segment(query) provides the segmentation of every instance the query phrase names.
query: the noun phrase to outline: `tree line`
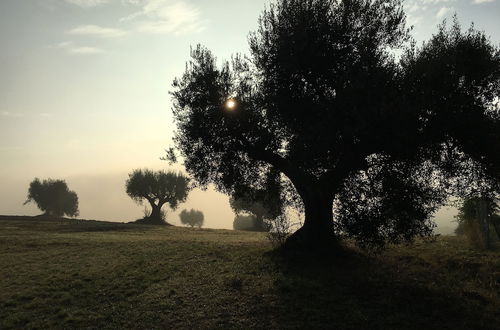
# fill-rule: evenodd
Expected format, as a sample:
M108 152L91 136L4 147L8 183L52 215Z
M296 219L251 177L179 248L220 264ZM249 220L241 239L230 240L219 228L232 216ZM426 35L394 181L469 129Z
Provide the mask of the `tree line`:
M147 202L152 210L147 211L144 217L135 222L147 224L158 225L167 224L166 215L162 209L165 204L172 210L176 210L178 206L186 201L189 193L193 188L188 177L180 173L169 171L155 171L147 169L138 169L130 173L125 185L126 194L140 205ZM46 217L60 217L65 216L75 217L79 215L79 201L76 192L70 190L64 180L55 180L51 179L43 180L36 178L29 184L28 195L25 205L34 201ZM275 207L273 214L271 208L264 205L266 192L259 192L259 196L240 196L236 198L231 198L230 204L236 214L233 229L255 231L269 231L271 227L269 223L265 221L277 216L278 211ZM183 225L201 228L204 222L204 215L201 211L193 209L189 210L184 209L179 215L180 221ZM251 214L247 216L241 215L243 211Z
M154 171L146 169L144 170L138 169L129 174L129 178L126 180L125 187L126 193L137 203L141 205L145 202L148 202L151 208L143 218L136 222L155 225L162 225L167 224L165 214L162 208L166 203L171 210L175 210L181 203L185 202L191 189L189 184L189 180L185 175L171 171ZM59 217L66 216L75 217L79 215L79 202L77 194L69 189L65 181L52 179L42 180L35 178L30 184L28 191L28 196L25 205L33 201L46 217ZM203 227L204 217L203 212L192 209L190 210L183 210L180 214L180 220L182 224L194 227Z

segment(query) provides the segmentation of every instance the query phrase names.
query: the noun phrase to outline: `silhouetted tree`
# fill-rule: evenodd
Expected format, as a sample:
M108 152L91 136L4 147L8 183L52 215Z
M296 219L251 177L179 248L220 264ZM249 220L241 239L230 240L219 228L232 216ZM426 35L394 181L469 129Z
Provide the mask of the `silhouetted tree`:
M63 180L56 180L50 179L41 181L36 177L30 184L27 199L24 205L31 202L35 202L38 208L44 212L48 216L60 217L65 215L73 217L78 216L79 213L78 208L78 197L76 193L68 189L67 183Z
M126 192L133 200L140 204L145 200L149 202L152 210L147 222L154 224L164 224L165 222L161 216L162 205L166 204L172 209L176 209L178 205L186 200L190 190L189 179L181 173L147 170L138 169L130 173L126 185Z
M251 57L234 56L232 61L219 68L212 53L201 45L191 50L191 60L183 76L173 82L174 115L178 128L174 142L185 160L186 169L202 187L214 182L218 190L233 196L243 185L261 189L267 172L279 170L293 185L304 204L305 220L303 226L288 239L290 245L317 247L329 246L341 234L355 238L360 245L378 247L388 241L396 242L431 233L434 225L429 216L453 193L461 196L475 181L498 192L500 172L500 118L498 100L500 85L500 53L484 34L472 28L464 32L456 21L451 28L442 25L430 41L417 48L411 41L401 0L276 0L261 16L258 30L249 37ZM403 56L394 56L398 49Z
M182 224L187 225L193 227L197 226L195 227L201 228L203 225L204 220L204 216L202 212L197 210L191 209L190 211L186 210L182 211L179 216Z

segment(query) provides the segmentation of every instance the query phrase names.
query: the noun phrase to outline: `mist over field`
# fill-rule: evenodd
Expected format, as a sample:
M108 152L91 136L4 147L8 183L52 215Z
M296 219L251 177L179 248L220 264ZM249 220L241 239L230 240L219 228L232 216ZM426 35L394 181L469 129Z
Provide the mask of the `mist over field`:
M78 193L80 205L80 214L79 218L88 219L104 220L116 222L127 222L136 220L144 216L143 211L147 203L142 206L137 205L126 195L124 188L128 173L112 174L70 176L66 180L70 188ZM229 205L228 197L215 191L212 187L206 191L196 189L190 194L186 203L180 205L176 211L171 211L164 207L167 212L167 222L180 226L178 214L184 209L197 208L205 214L204 228L232 229L235 216ZM20 179L13 179L5 178L0 187L0 196L6 196L0 199L0 210L2 214L37 215L41 213L34 204L22 205L26 198L28 185L32 178ZM455 208L444 207L435 216L437 227L435 232L442 234L452 234L455 227L454 217L457 212Z

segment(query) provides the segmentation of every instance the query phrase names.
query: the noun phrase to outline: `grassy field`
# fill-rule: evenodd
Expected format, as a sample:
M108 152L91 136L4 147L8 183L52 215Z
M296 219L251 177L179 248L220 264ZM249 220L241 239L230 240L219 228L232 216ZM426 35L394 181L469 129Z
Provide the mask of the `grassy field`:
M469 249L466 243L455 237L445 237L430 241L420 241L410 246L393 246L380 255L368 255L354 250L347 255L326 260L291 260L273 252L263 234L220 230L196 230L181 228L64 220L52 221L12 219L0 219L0 329L23 328L44 328L229 329L500 329L500 252L479 252Z

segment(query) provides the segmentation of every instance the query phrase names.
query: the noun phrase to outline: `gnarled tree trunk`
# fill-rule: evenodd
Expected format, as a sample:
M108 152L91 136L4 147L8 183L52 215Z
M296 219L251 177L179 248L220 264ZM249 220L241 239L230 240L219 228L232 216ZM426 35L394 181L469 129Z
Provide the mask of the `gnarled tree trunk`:
M323 250L335 247L337 246L338 240L335 234L333 220L333 201L334 197L333 192L329 189L323 189L321 185L315 184L307 184L299 186L297 190L302 199L305 210L305 217L303 226L288 238L286 244L287 247L295 247L316 250Z
M150 216L149 216L151 225L152 224L163 224L167 223L161 218L161 209L162 205L156 204L153 202L154 203L150 203L152 208L152 210Z

